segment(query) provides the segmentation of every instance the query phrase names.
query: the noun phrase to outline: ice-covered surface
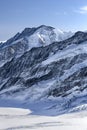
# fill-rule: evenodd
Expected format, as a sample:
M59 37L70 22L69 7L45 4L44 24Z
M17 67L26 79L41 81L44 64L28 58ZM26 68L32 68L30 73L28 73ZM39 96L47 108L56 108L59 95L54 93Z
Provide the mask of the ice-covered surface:
M30 114L30 110L15 108L0 108L0 130L49 130L47 129L52 130L74 130L72 129L81 130L86 130L87 128L87 111L85 111L77 113L67 114L59 116L51 117L53 116L48 116L32 115Z

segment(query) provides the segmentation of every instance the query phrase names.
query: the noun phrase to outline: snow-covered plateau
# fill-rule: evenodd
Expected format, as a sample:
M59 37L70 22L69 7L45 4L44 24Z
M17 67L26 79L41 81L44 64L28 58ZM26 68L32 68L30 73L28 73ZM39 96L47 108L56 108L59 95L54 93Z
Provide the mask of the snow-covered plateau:
M87 130L87 111L83 111L78 113L66 114L58 116L46 116L36 115L32 115L30 110L26 109L12 108L5 108L1 107L0 110L0 130L49 130L47 129L52 130L74 130L72 129L81 130Z

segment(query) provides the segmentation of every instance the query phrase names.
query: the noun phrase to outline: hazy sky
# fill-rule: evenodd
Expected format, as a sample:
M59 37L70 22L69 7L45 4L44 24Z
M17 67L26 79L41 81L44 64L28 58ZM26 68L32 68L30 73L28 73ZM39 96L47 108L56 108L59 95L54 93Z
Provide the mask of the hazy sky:
M64 30L70 30L74 31L79 30L87 30L87 0L0 0L0 40L6 40L18 32L22 31L25 27L29 27L38 26L43 24L48 25Z

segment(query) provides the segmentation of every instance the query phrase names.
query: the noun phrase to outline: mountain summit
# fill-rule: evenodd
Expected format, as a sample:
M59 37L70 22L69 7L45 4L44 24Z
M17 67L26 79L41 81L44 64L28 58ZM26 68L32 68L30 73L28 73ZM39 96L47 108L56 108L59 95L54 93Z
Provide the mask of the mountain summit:
M40 25L42 26L30 28L26 28L20 33L18 33L13 37L5 42L0 44L0 53L1 53L0 57L0 61L1 65L3 60L3 63L8 60L8 61L13 57L19 57L25 53L26 51L31 50L31 49L36 47L40 47L44 46L44 47L56 41L61 41L66 39L73 35L73 33L65 32L64 32L60 30L58 30L52 27L44 25Z

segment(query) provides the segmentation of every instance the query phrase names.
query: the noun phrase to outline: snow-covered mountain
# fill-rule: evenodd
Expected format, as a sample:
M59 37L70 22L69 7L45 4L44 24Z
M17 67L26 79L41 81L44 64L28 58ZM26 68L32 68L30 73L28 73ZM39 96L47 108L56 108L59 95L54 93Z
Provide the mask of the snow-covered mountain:
M86 102L87 94L87 33L85 32L78 32L73 35L72 33L68 33L57 30L52 27L46 26L45 25L37 28L27 28L21 33L16 34L13 38L9 39L6 43L0 45L0 98L8 99L12 99L19 100L26 104L25 106L29 106L30 107L34 110L37 111L35 106L38 101L38 112L47 110L46 111L50 110L53 114L54 113L56 109L57 113L61 113L69 111L85 103L86 105L87 101ZM29 105L33 103L34 101L34 104L30 106Z
M61 41L66 39L72 36L74 34L70 32L64 32L58 29L53 28L53 27L42 25L36 28L25 28L21 33L17 33L15 36L8 40L3 44L1 42L0 47L0 61L1 65L8 60L11 60L13 56L14 57L15 55L15 57L19 57L25 52L35 47L47 46L48 45L56 41Z

